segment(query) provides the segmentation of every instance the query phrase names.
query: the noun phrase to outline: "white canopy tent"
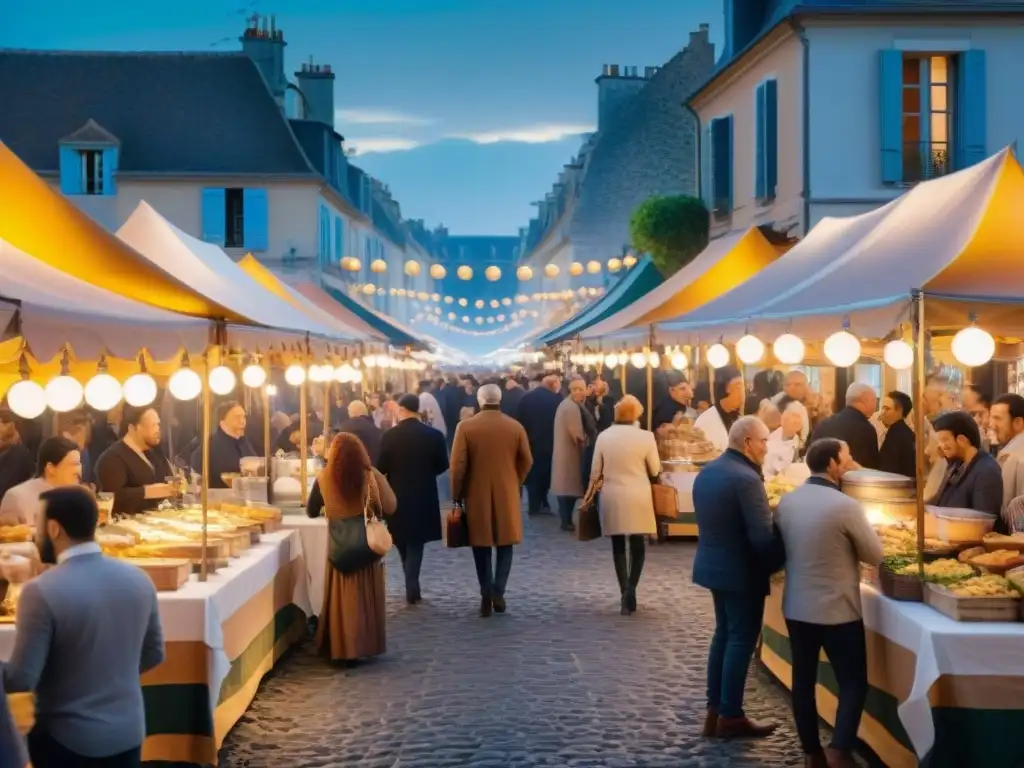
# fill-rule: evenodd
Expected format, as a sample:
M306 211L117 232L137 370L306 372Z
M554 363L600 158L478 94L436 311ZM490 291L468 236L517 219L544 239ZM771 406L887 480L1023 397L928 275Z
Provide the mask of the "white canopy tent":
M208 320L190 317L155 308L105 290L56 269L0 239L0 294L9 304L0 305L0 319L6 319L5 328L16 311L19 315L19 331L35 358L50 361L68 344L79 359L97 359L102 355L125 359L132 359L144 348L157 360L171 359L183 349L193 354L201 353L208 344L211 324Z
M252 345L270 342L290 343L300 340L307 333L327 340L345 340L334 323L330 326L322 324L263 287L218 246L197 239L180 230L143 200L116 234L122 240L166 272L191 286L201 294L265 329L230 326L230 340Z
M853 218L823 221L800 244L744 287L730 292L703 313L693 313L659 328L659 335L677 341L706 339L713 334L734 340L748 331L767 338L788 331L811 338L823 338L847 325L856 336L880 339L908 320L912 293L918 290L955 301L973 301L978 305L1019 301L1024 285L1024 222L998 222L1000 232L981 233L982 225L998 196L1004 206L1014 207L1024 187L1024 174L1009 148L968 169L924 183L882 208ZM961 325L966 324L968 308L960 307ZM953 268L957 279L949 279Z

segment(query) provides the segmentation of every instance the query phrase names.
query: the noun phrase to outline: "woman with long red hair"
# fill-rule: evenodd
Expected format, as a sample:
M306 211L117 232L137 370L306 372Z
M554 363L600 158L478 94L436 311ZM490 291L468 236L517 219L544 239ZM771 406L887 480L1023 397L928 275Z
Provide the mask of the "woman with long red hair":
M386 649L384 564L380 557L357 571L343 573L332 565L335 535L330 538L323 603L315 641L318 650L333 661L352 661L383 654ZM395 496L386 479L372 467L368 453L360 440L352 434L340 433L334 439L327 453L327 464L317 477L307 507L309 517L326 516L329 528L341 530L343 522L358 517L380 517L393 514L397 505Z

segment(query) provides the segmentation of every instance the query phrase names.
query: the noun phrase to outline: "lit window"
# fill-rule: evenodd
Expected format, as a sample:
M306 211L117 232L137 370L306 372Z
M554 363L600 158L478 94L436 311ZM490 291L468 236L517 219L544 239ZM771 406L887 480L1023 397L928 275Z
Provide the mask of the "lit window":
M952 84L955 58L943 55L905 55L903 63L903 113L902 128L903 150L903 181L916 182L944 175L953 170L953 116L955 95Z

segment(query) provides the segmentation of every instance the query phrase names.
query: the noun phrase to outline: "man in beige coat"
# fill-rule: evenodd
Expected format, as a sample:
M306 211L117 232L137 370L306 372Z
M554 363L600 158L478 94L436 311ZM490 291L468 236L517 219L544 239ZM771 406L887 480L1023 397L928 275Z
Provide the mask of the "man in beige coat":
M1024 397L1017 394L1003 394L992 404L990 415L990 424L994 429L1001 448L997 456L1001 469L1004 489L1002 515L1003 519L997 530L1012 533L1015 528L1014 521L1009 519L1008 506L1015 498L1024 495Z
M587 446L581 408L586 398L586 386L582 378L574 377L569 384L569 395L558 408L555 416L551 484L551 491L557 498L562 531L575 531L573 523L573 513L576 501L584 496L582 457Z
M480 388L477 395L481 409L479 413L459 423L455 433L450 464L452 500L464 502L467 528L481 592L481 616L488 617L494 611L504 613L506 609L504 594L512 563L513 546L522 541L521 487L532 465L532 458L525 430L518 422L500 412L501 390L497 385L489 384ZM492 572L492 546L497 551Z

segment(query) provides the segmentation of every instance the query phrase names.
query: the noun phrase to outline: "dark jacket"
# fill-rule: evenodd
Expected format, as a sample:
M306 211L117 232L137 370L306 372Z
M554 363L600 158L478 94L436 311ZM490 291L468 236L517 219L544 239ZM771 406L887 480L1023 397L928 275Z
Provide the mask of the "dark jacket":
M770 575L783 567L785 556L781 540L775 528L760 470L741 453L730 448L720 457L707 464L698 475L693 487L693 499L697 524L700 531L693 569L694 584L713 590L767 594Z
M375 424L371 416L361 416L351 418L342 423L339 432L351 434L357 437L365 447L372 463L376 464L380 455L382 438L382 432Z
M210 439L210 447L208 488L222 489L230 487L222 480L222 473L240 473L240 459L247 457L253 457L258 455L247 437L233 438L218 426ZM192 470L198 473L202 473L202 454L201 448L192 452L191 463Z
M518 411L520 404L527 392L521 387L518 386L511 389L508 389L503 392L500 407L500 411L507 416L514 418L518 418Z
M808 446L818 439L829 437L845 441L849 447L852 458L865 469L879 469L878 433L868 418L854 408L848 406L821 422L814 430L808 442Z
M0 451L0 499L11 488L32 478L34 474L35 461L27 447L19 443Z
M1003 489L1002 472L997 460L989 454L979 452L966 467L960 461L950 462L935 502L937 506L951 508L962 508L1000 515L1003 499Z
M687 416L688 410L687 406L677 402L669 396L664 399L654 408L652 416L652 429L656 431L661 426L667 424L671 425L677 413ZM646 419L642 419L642 423L646 423Z
M403 420L383 435L376 467L387 479L397 498L397 510L387 523L396 543L423 543L441 540L440 504L436 477L447 470L449 465L445 436L438 430L416 419L411 418Z
M589 397L586 402L586 409L595 419L598 433L602 432L614 423L614 407L617 401L610 393L603 397L599 404L596 396Z
M149 463L119 439L98 458L96 469L98 491L114 493L113 513L117 515L126 514L135 514L156 509L162 499L145 499L145 485L164 483L172 474L171 465L158 448L145 452Z
M901 420L889 427L879 452L879 470L912 478L916 478L916 446L914 432L905 421Z
M545 486L550 484L554 443L554 427L555 415L562 400L561 396L542 386L526 393L520 402L517 419L526 432L533 461L530 471L530 482Z

